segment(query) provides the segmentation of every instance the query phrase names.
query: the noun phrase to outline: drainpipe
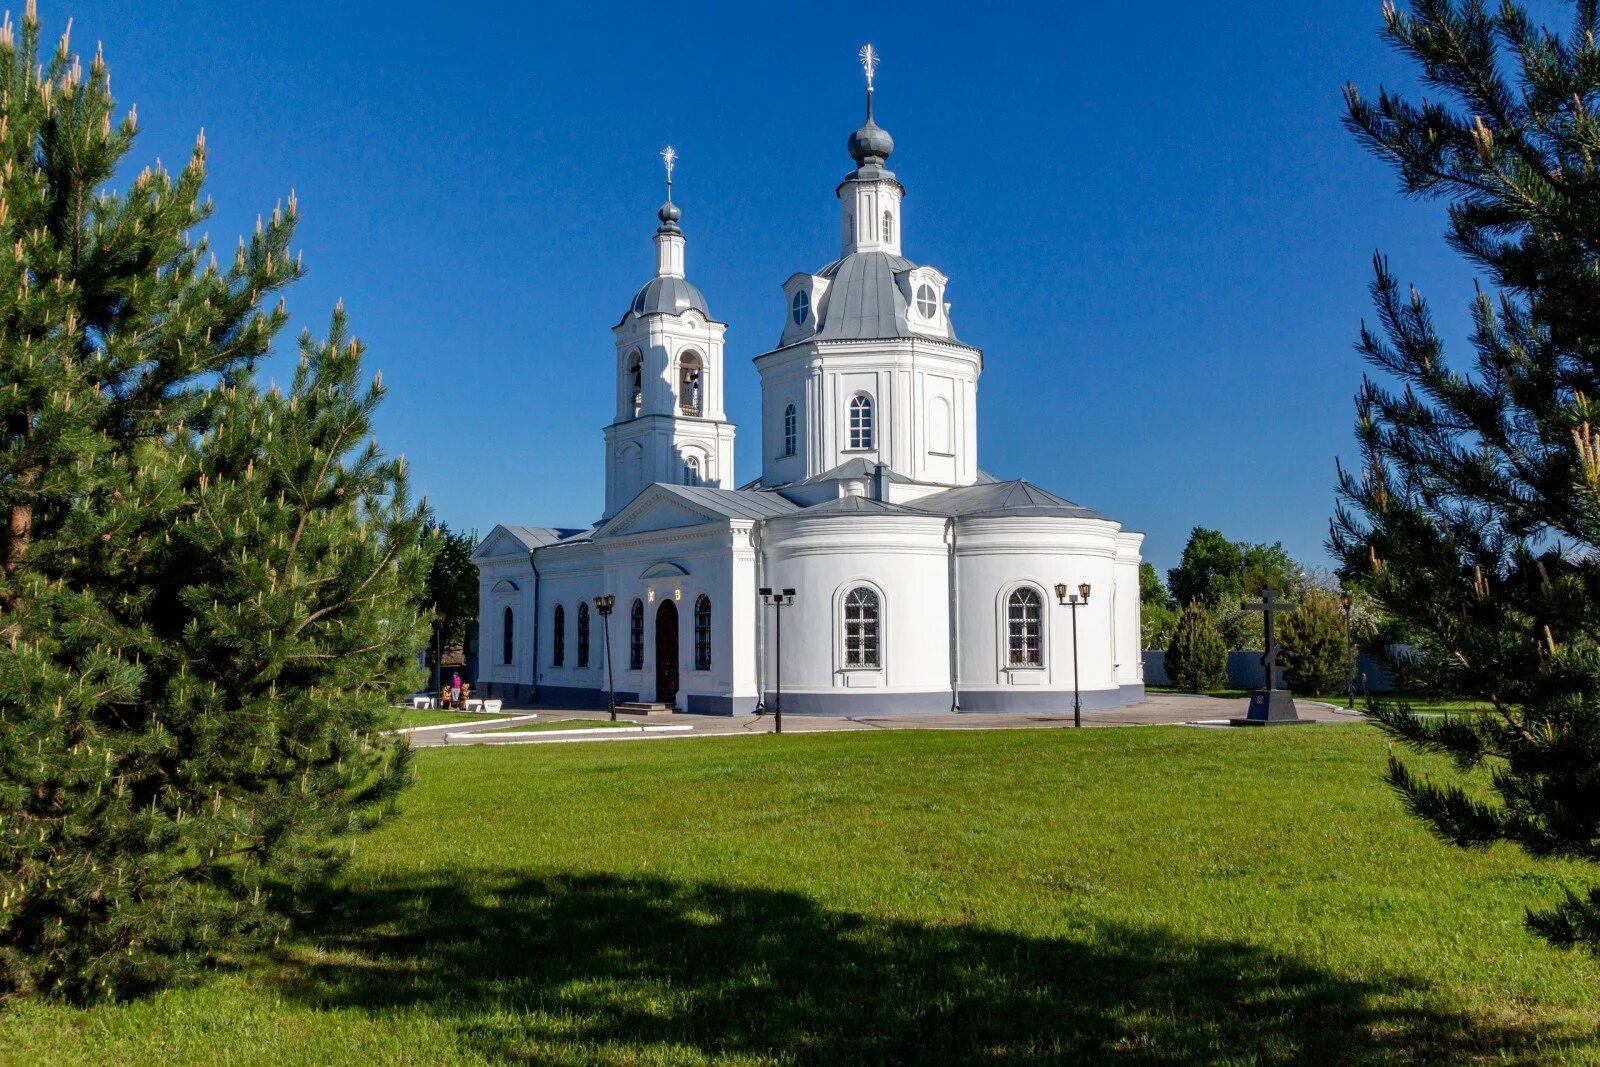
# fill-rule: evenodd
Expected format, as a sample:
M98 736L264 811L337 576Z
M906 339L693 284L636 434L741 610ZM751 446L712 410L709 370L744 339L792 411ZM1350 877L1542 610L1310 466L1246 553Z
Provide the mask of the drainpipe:
M540 599L539 594L540 575L535 560L536 550L530 550L529 555L530 567L533 573L533 609L532 630L533 642L529 698L531 703L537 701L539 658L540 653L539 640Z
M952 516L947 519L947 541L949 548L947 568L948 582L949 650L949 672L951 692L951 713L960 712L959 699L959 611L957 545L957 519Z

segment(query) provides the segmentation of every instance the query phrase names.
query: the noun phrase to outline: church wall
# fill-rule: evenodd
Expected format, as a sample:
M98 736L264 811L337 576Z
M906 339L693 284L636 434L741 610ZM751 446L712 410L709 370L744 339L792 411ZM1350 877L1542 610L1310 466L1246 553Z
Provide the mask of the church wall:
M1117 527L1115 523L1061 517L963 518L958 529L958 564L960 600L961 703L963 710L1071 710L1073 665L1071 609L1059 605L1053 586L1062 582L1074 590L1083 581L1091 584L1090 603L1077 609L1079 686L1085 708L1114 706L1123 700L1122 686L1113 659L1113 604L1119 605L1126 591L1117 589ZM1041 634L1043 662L1039 667L1009 665L1007 616L1010 594L1021 585L1031 585L1042 598ZM1136 641L1128 653L1137 659Z
M874 341L818 342L766 354L756 360L762 378L763 484L772 488L823 472L855 457L888 464L896 472L915 479L951 485L970 485L977 477L975 398L980 355L972 349L920 339L897 338ZM850 450L849 403L858 392L871 396L874 404L874 448ZM786 405L797 404L800 442L795 458L782 456L782 417ZM936 398L949 408L946 439L937 449L929 434L930 406Z
M657 701L656 640L658 611L663 600L673 600L678 614L679 709L723 714L750 712L756 704L752 642L753 620L753 557L749 545L749 522L687 527L603 540L577 548L545 550L538 554L542 590L539 701L577 706L605 706L608 701L601 619L592 607L593 597L607 593L618 598L611 621L613 668L619 700ZM712 606L711 670L695 670L695 602L704 593ZM581 599L591 604L591 653L589 669L577 668L577 605ZM644 604L643 666L636 671L631 665L631 611L635 598ZM553 666L553 612L557 603L565 606L567 636L563 667ZM662 573L650 578L643 577L651 569Z
M507 555L479 560L479 653L477 677L472 679L476 690L484 694L519 700L526 697L531 686L534 651L534 582L527 551L520 549ZM513 658L510 664L503 662L503 644L504 610L509 607L513 612ZM517 590L506 589L508 583L516 584Z
M838 713L873 708L930 712L948 711L950 702L948 643L948 552L944 538L946 520L937 517L847 515L768 521L765 536L766 558L764 584L797 589L795 604L784 610L782 680L785 708L797 713ZM844 655L844 599L850 590L863 584L879 596L881 661L878 669L847 667ZM767 608L764 621L766 655L762 683L771 701L776 669L774 612Z
M1116 644L1117 682L1126 692L1136 688L1141 696L1144 682L1142 648L1141 602L1139 594L1139 572L1143 534L1125 531L1118 536L1118 552L1115 569L1117 586Z

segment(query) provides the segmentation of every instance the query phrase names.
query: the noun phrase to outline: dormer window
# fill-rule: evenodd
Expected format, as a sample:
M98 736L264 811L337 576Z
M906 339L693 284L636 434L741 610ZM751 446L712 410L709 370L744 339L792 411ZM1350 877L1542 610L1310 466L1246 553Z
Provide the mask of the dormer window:
M919 315L924 319L933 320L936 316L938 308L936 293L931 285L925 283L919 286L916 295L916 304Z
M809 293L803 289L795 293L792 301L791 310L792 320L796 326L803 326L809 321L811 304Z

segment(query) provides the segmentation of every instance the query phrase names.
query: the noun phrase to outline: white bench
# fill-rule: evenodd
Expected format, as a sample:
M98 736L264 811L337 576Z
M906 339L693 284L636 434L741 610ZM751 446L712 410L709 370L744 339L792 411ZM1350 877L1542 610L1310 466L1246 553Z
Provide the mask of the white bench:
M469 712L475 711L489 713L499 713L503 706L503 701L498 698L470 698L465 701L465 709Z
M434 697L430 696L413 696L411 699L411 705L413 709L424 710L433 710L436 706L436 702Z

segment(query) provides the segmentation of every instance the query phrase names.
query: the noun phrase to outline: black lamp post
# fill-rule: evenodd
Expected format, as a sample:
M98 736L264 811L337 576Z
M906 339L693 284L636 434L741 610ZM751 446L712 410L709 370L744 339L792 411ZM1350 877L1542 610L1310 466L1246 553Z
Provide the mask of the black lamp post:
M1352 619L1353 597L1346 591L1341 596L1341 603L1344 616L1347 653L1350 661L1347 672L1347 709L1354 710L1355 680L1358 663L1352 641Z
M775 640L775 670L774 674L775 690L774 716L775 732L781 734L782 730L781 707L781 628L782 610L792 605L795 597L795 589L787 588L779 591L763 586L758 592L764 604L771 605L775 610L776 625Z
M616 721L616 703L610 639L609 638L609 620L615 605L616 598L612 595L602 595L594 598L595 607L602 619L609 698L609 713L611 721Z
M1077 594L1069 594L1065 583L1059 583L1054 587L1059 603L1071 609L1072 621L1073 676L1074 690L1074 728L1081 728L1081 705L1079 681L1079 664L1077 630L1077 610L1079 606L1087 604L1091 590L1090 583L1080 583Z

